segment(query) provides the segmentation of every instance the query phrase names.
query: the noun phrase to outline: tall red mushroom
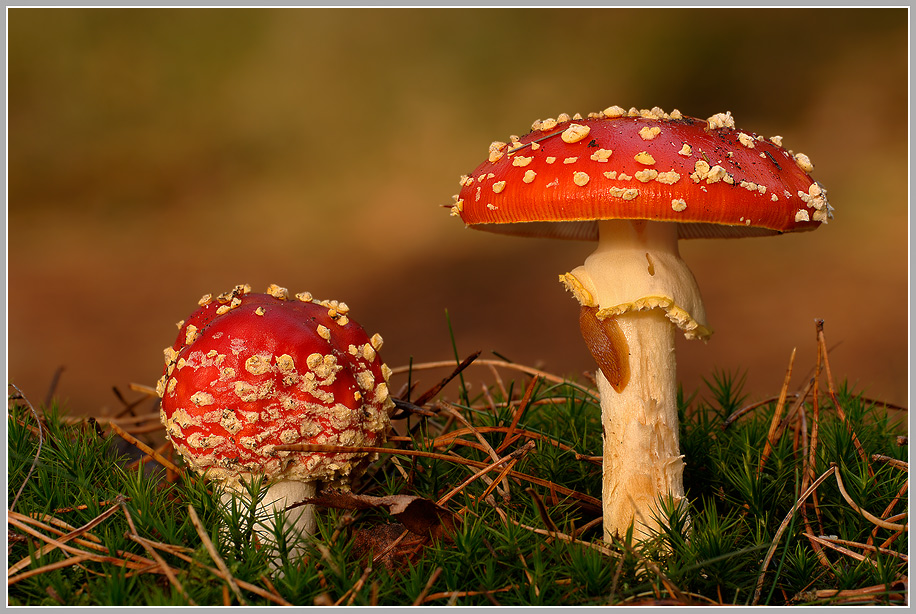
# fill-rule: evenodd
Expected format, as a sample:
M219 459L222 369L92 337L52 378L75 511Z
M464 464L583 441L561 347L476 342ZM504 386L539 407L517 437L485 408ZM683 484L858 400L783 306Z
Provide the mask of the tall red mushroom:
M316 494L318 483L346 486L375 456L352 453L320 453L277 451L275 446L300 443L351 446L376 446L385 441L392 406L387 384L390 371L377 354L383 342L379 335L371 337L351 318L345 302L315 300L308 292L291 297L286 289L272 285L266 294L252 293L246 284L220 296L205 295L199 302L200 308L179 325L177 341L165 350L165 369L156 389L161 397L161 417L167 436L191 468L224 486L226 503L234 496L247 497L244 485L259 476L269 483L261 510L268 516ZM301 534L312 534L315 528L314 505L292 508L287 515L288 527ZM269 518L261 537L269 539L273 528Z
M583 265L559 277L580 303L580 329L597 364L604 433L603 503L605 536L623 535L633 523L636 537L645 537L656 525L658 499L666 494L679 502L684 498L683 478L684 462L679 449L676 398L675 330L680 329L689 338L705 339L711 334L697 283L678 253L678 238L762 236L815 229L833 217L824 188L807 175L813 168L807 156L784 150L780 137L765 138L736 129L729 112L702 120L660 110L609 108L584 118L566 115L534 123L528 135L490 144L488 159L460 180L461 189L451 210L470 227L500 233L598 241L598 247Z

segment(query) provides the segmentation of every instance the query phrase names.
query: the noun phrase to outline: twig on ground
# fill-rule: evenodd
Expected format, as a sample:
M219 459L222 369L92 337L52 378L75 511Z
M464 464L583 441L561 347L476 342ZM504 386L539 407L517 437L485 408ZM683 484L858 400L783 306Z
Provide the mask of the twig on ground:
M876 461L883 462L896 468L908 471L908 462L901 460L888 456L881 454L872 454L871 459Z
M474 365L491 365L497 367L502 367L519 371L530 375L542 377L542 378L555 383L566 383L581 389L581 386L571 381L544 371L523 365L502 360L486 359L478 359L474 361ZM392 369L392 374L397 374L405 372L409 370L430 369L435 369L449 367L454 367L455 361L438 361L432 362L415 364L411 366L403 366Z
M414 601L412 605L417 606L422 605L426 599L429 592L436 581L443 572L443 567L437 567L430 576L426 584Z
M804 492L795 503L786 516L778 529L764 560L760 570L751 605L756 605L759 601L761 594L766 571L775 552L782 535L788 526L791 519L797 510L818 486L832 474L836 473L836 466L833 465L814 481Z
M481 352L479 351L466 358L454 368L452 372L437 384L416 398L413 402L416 406L421 406L429 400L433 398L451 381L460 374L472 363L478 358ZM413 368L416 369L418 365L414 365Z
M868 458L868 456L852 427L848 422L844 411L836 395L836 389L830 368L827 353L825 336L823 331L824 321L819 319L816 322L818 343L820 344L821 350L823 357L824 370L826 374L828 383L828 394L836 410L838 415L850 434L854 445L859 455L865 464L870 476L875 476Z
M855 603L870 603L882 598L889 600L906 602L908 594L908 580L905 576L889 585L883 584L857 589L838 590L834 589L821 589L813 591L806 595L798 596L809 600L828 600L832 602Z
M97 556L90 554L81 554L67 557L59 561L34 569L22 573L17 576L8 578L8 586L33 576L78 564L88 560L97 560Z
M115 423L111 422L109 426L116 434L129 443L135 446L143 452L157 461L167 469L180 474L182 470L155 450L137 439L132 434L128 433Z
M877 526L894 531L904 531L908 530L908 524L901 525L885 521L870 513L856 504L846 490L841 477L838 467L835 474L838 487L841 494L848 504L857 512L862 516Z
M62 534L56 541L59 544L64 544L87 533L91 529L97 526L118 511L118 507L116 506L108 509L81 527L72 530L66 534ZM40 548L34 555L36 559L57 548L57 544L48 543ZM27 557L12 567L8 571L8 576L27 566L31 561L31 557ZM33 521L29 518L22 518L29 523ZM117 506L124 499L117 499ZM99 538L95 538L96 543L100 543ZM11 510L8 514L14 514ZM52 528L52 532L56 532Z
M797 349L793 348L790 357L784 380L778 399L763 450L760 457L757 470L757 478L761 475L764 466L772 448L776 443L778 436L781 431L779 428L781 415L785 406L788 390L789 382L790 382Z
M495 382L497 387L505 400L507 406L511 401L509 393L495 364L491 363L487 363L486 365L491 373ZM487 390L487 386L483 386L484 390Z
M469 430L481 444L482 448L490 457L495 462L500 463L498 451L493 449L487 440L482 435L454 406L443 401L438 401L436 405L440 410L448 413L453 416ZM507 479L503 484L501 492L503 498L508 500L509 494L509 485Z
M119 558L105 554L94 554L74 547L57 539L48 536L35 529L27 522L8 514L8 523L33 536L69 554L86 557L93 562L105 563L136 570L149 571L157 566L155 562L126 552L117 552L118 556L123 556L126 558ZM73 539L74 543L105 553L109 552L108 548L83 540ZM24 573L17 576L8 575L8 585L11 585L27 577ZM29 565L32 559L28 558L13 567L18 570ZM28 575L34 575L27 571Z
M41 419L34 407L21 391L15 384L9 383L8 385L15 390L18 397L13 397L23 400L35 418L37 426L38 438L38 446L30 468L12 501L9 505L9 511L13 510L28 481L35 469L38 463L44 441L44 432Z
M486 466L479 470L439 499L437 503L442 506L451 498L465 488L471 483L480 477L506 463L514 464L523 456L536 446L533 441L529 441L528 443L505 456Z
M242 594L238 585L222 558L217 551L205 530L193 505L188 504L188 515L204 546L219 569L223 572L226 582L235 594L241 605L248 605Z
M521 588L517 585L513 585L502 588L487 590L449 591L445 592L433 593L425 596L423 600L419 605L433 601L446 598L453 600L462 597L467 597L484 595L488 597L495 593L499 593L513 591ZM499 605L497 602L493 605Z
M661 570L653 561L641 555L625 540L619 539L615 537L613 542L621 546L625 549L658 578L670 596L679 603L683 605L688 605L691 603L686 597ZM653 586L657 598L661 598L656 586Z
M516 440L519 436L514 436L514 432L517 427L521 417L528 408L530 404L532 395L535 388L540 380L540 377L533 377L529 382L516 410L513 414L512 420L502 442L496 450L500 452L505 449Z
M621 554L602 542L587 542L561 532L556 532L528 525L509 518L505 511L497 506L493 506L495 510L504 522L508 522L518 527L537 534L557 539L581 546L590 549L594 550L604 555L614 558L622 558Z
M125 466L126 469L131 470L139 468L143 466L143 464L151 460L156 460L151 454L147 454L132 461ZM172 445L170 441L165 441L159 448L155 449L155 453L161 455L165 453Z
M532 498L543 523L551 533L559 533L559 529L550 517L546 506L534 488L529 487L525 490Z
M908 489L908 478L898 491L895 496L888 505L882 514L880 518L887 520L891 512L898 502L906 500L905 494ZM875 526L868 538L868 544L871 545L880 527ZM898 531L899 535L905 531Z
M181 595L185 597L190 605L197 605L191 597L187 594L182 585L178 580L173 570L158 553L153 546L153 542L139 536L129 511L123 502L120 507L123 511L127 520L130 529L129 538L142 546L147 552L157 563L170 582Z
M840 550L843 546L859 548L872 553L878 553L887 555L908 562L908 555L901 553L886 548L878 547L871 545L833 537L814 536L816 540L823 544L843 552L849 554L858 560L868 560L867 557L848 550L844 548Z
M333 605L337 606L341 605L346 598L347 600L346 605L350 606L354 603L357 593L362 589L372 570L372 563L370 562L364 569L362 574L355 584L346 591Z
M330 445L304 444L277 445L274 450L281 451L353 453L401 454L411 456L420 456L455 462L478 468L486 466L486 464L478 461L436 453L417 450L407 450L379 447L354 447ZM599 509L601 504L598 499L565 487L560 486L550 481L530 475L513 471L509 473L511 477L549 488L555 489L557 493L574 498L587 505Z
M799 413L804 414L804 411L800 411L803 407L806 400L813 387L815 381L812 377L807 383L802 391L793 395L797 398L790 409L777 427L777 432L776 439L778 440L789 424L795 417Z
M755 409L762 407L779 400L779 396L777 395L758 401L749 404L742 407L735 411L726 418L720 426L720 430L725 430L741 417ZM788 393L795 397L797 393Z

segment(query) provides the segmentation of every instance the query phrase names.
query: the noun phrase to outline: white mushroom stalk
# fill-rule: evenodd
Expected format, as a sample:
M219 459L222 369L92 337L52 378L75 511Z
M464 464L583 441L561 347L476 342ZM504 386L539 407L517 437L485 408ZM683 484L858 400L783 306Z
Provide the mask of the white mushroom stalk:
M304 549L301 544L316 531L317 523L314 504L299 505L286 509L305 500L316 497L317 491L317 483L313 481L282 480L268 485L254 509L256 520L254 531L260 543L276 551L279 537L278 533L282 534L287 544L298 544L289 549L290 560L296 560L304 554ZM219 499L226 509L231 509L234 499L239 501L234 504L243 511L247 510L251 503L250 494L245 485L239 484L231 487L227 484ZM281 527L277 527L274 521L278 512L282 512L286 523ZM278 565L279 559L274 556L273 565Z
M676 383L675 333L681 328L688 338L704 338L710 335L699 290L692 274L678 254L676 223L616 220L599 222L599 246L583 265L560 277L582 305L581 321L583 337L600 368L597 373L604 436L602 493L605 539L624 535L632 523L636 539L644 539L658 529L660 498L670 496L678 503L684 499L683 475L684 463L679 447Z

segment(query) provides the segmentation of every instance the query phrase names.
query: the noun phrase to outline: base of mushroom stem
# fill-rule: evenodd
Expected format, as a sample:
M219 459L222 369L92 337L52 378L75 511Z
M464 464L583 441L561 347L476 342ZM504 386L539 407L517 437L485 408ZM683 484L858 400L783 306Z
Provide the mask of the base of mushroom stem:
M599 369L597 377L601 406L604 437L603 485L604 531L606 541L615 535L623 537L632 524L634 539L644 539L658 532L658 498L669 496L679 503L684 500L683 476L684 462L679 450L675 349L676 328L659 308L622 314L615 318L629 346L629 381L618 393Z
M277 528L275 522L277 512L285 511L285 522L282 529L288 545L296 544L302 539L315 533L317 526L317 520L315 516L315 506L311 504L301 505L288 510L286 508L306 499L315 497L317 489L315 482L287 481L278 482L269 486L264 493L255 510L257 521L255 531L259 541L277 551ZM221 501L224 506L230 506L233 499L240 499L244 510L251 504L248 491L225 490L221 496ZM289 549L290 556L300 556L304 551L303 547L294 546Z

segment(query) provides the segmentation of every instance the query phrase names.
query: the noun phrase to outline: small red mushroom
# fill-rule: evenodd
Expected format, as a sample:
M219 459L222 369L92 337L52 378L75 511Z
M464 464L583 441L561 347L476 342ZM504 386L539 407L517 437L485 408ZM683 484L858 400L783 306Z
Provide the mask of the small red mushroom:
M581 266L559 277L581 304L579 328L597 364L604 433L603 505L605 536L622 535L635 520L635 536L644 537L656 526L657 502L662 495L682 501L684 461L679 451L674 336L678 328L689 338L705 339L711 334L697 283L678 253L678 238L762 236L815 229L833 217L824 189L807 174L813 169L808 157L783 149L780 136L767 140L736 128L729 112L702 120L660 110L609 108L584 118L577 115L535 122L529 134L490 144L488 159L463 178L451 212L471 227L500 233L598 241L598 248Z
M358 453L321 453L278 451L277 446L291 444L323 444L347 446L377 446L385 441L392 407L387 381L390 371L377 354L383 342L379 334L371 337L351 318L345 302L315 300L306 292L290 298L286 289L272 285L266 294L252 293L246 284L219 296L204 295L197 311L180 324L176 342L165 350L165 370L156 388L161 398L160 415L170 441L191 468L225 487L225 503L233 496L247 496L244 484L259 476L271 484L263 498L263 510L272 518L274 509L284 509L316 494L319 482L345 488L376 456ZM301 534L312 534L315 528L314 505L304 505L288 511L287 524ZM269 537L271 528L261 534Z

